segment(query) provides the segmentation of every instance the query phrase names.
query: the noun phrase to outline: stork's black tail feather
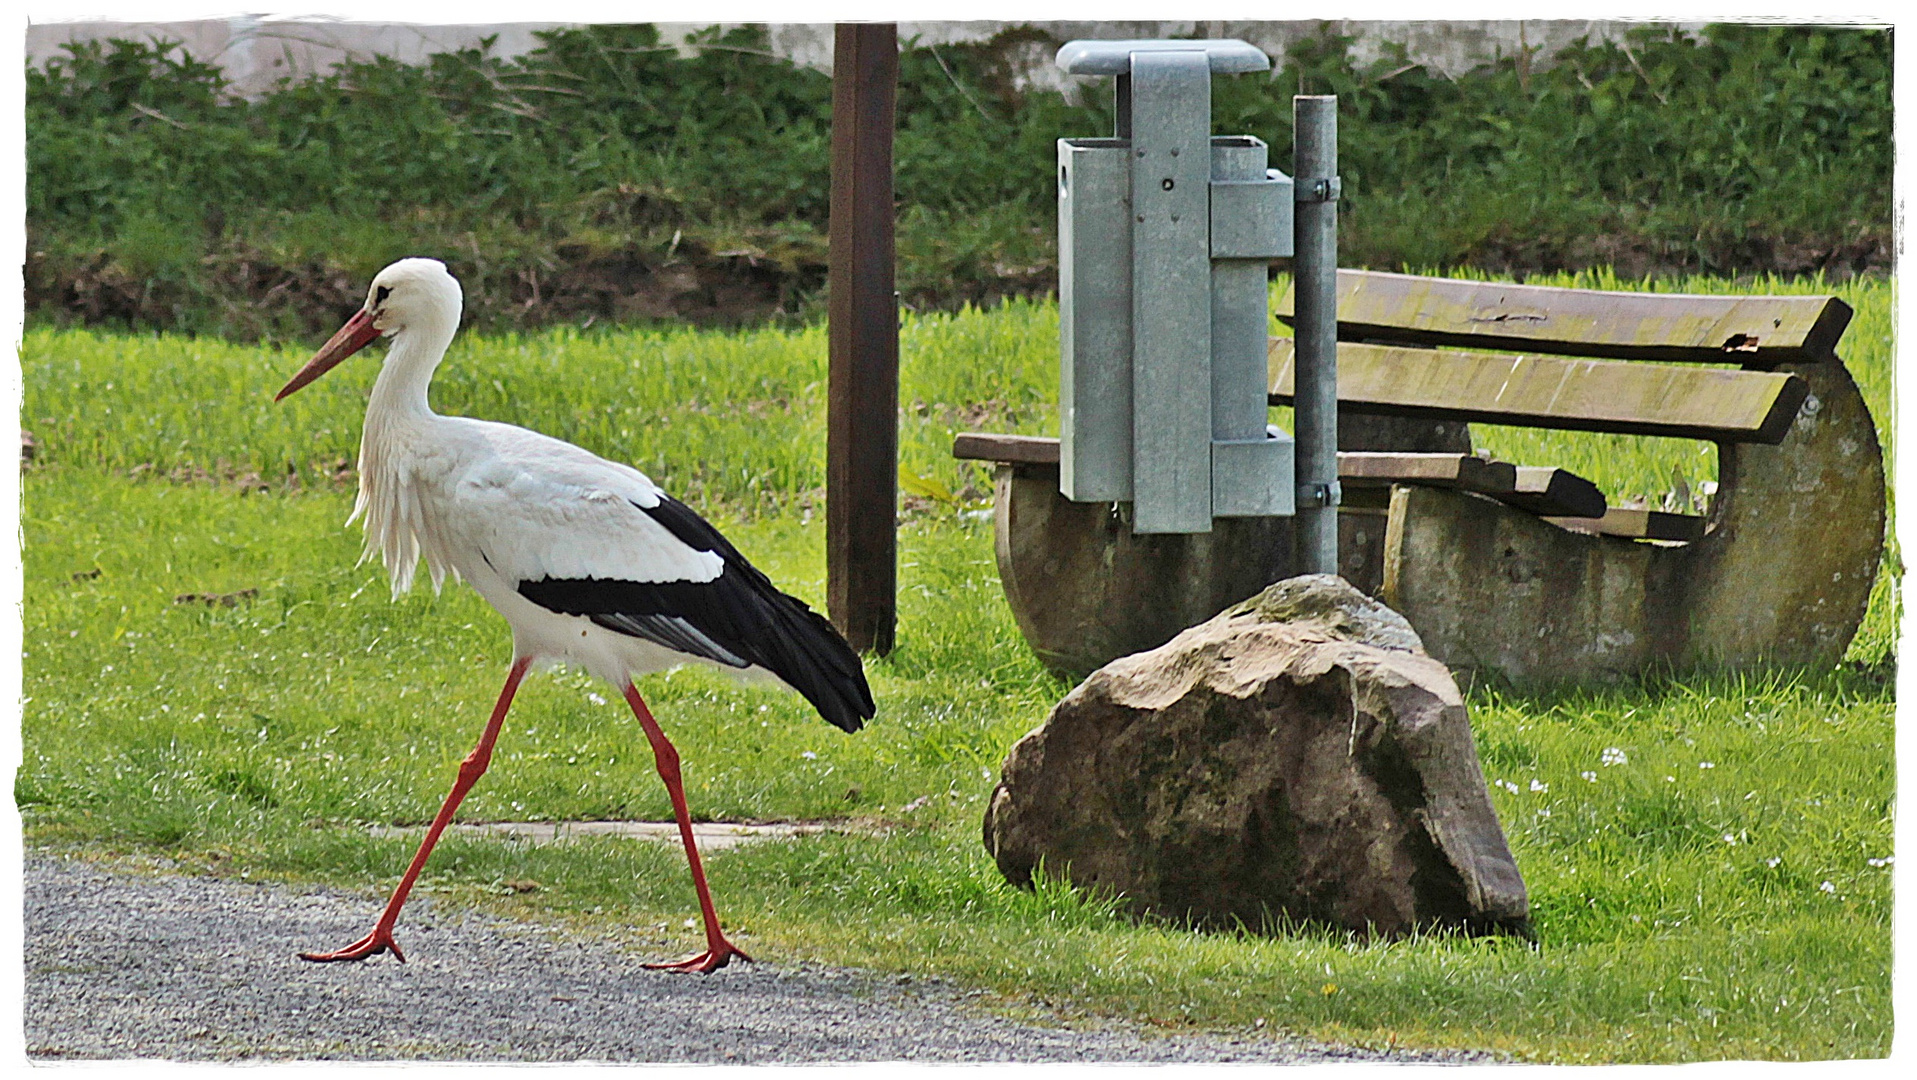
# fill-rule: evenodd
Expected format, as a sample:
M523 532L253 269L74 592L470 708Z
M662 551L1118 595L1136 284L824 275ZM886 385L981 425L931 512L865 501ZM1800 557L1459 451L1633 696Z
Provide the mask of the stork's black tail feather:
M721 574L708 581L643 582L594 578L545 579L519 582L518 593L552 611L588 617L599 626L652 641L673 650L736 668L759 667L771 672L807 699L827 721L848 732L859 730L877 711L859 657L826 618L778 588L706 521L677 501L664 496L656 507L639 507L695 550L717 552L725 563Z
M831 622L798 599L773 589L767 606L772 609L778 630L756 641L759 662L811 702L825 720L848 732L858 731L875 713L875 704L859 658Z

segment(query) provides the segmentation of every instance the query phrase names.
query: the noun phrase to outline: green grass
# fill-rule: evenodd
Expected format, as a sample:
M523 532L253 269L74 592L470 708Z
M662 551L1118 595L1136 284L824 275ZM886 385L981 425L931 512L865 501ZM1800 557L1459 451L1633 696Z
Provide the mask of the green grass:
M678 328L588 333L569 328L456 341L433 387L434 405L442 411L530 425L593 450L631 462L683 498L759 511L811 496L822 509L827 338L822 325L791 330L766 328L720 333ZM95 469L257 474L270 483L322 483L356 454L361 416L378 361L358 360L276 406L271 395L306 358L302 349L232 344L209 338L36 328L26 332L22 355L32 374L21 422L46 444L44 460ZM989 484L989 469L950 458L951 436L960 429L1055 431L1056 307L1014 300L991 311L914 315L902 331L902 463L952 489Z
M1268 937L1205 933L1125 917L1060 887L1027 893L1005 886L978 840L978 820L1004 751L1069 688L1045 674L1020 641L995 578L990 526L963 515L981 477L947 457L953 429L1044 431L1051 425L1054 311L1042 303L906 320L902 417L906 467L962 496L924 501L901 528L900 649L870 665L880 718L854 737L830 729L791 695L737 686L703 670L651 676L640 685L683 752L694 813L711 819L848 819L883 831L749 847L710 859L720 909L746 949L777 963L802 958L948 976L990 992L1003 1007L1137 1018L1170 1030L1280 1031L1370 1045L1477 1047L1560 1062L1881 1056L1890 1048L1892 697L1896 596L1886 572L1846 668L1685 677L1599 691L1473 695L1473 720L1493 798L1530 889L1542 946L1443 936L1373 943L1312 929ZM25 422L46 448L23 478L24 761L15 786L31 842L95 855L164 854L207 872L335 883L379 895L395 882L413 843L368 828L429 820L496 692L509 649L504 623L463 587L391 600L377 566L355 566L358 535L341 528L352 494L327 475L353 449L371 363L352 365L275 409L266 400L303 356L192 339L33 331L24 346ZM773 578L816 605L822 600L822 334L803 329L710 334L668 331L463 340L442 374L439 408L520 421L637 462L702 505ZM691 947L692 889L673 848L619 840L546 847L454 835L430 864L423 888L465 903L621 936L663 954ZM461 812L468 821L669 816L636 724L601 686L563 672L527 682L489 773ZM1888 284L1845 286L1859 310L1845 352L1879 418L1888 415ZM1611 492L1652 489L1676 459L1660 444L1593 455L1590 474ZM1574 452L1575 441L1505 444L1495 449L1530 462ZM177 596L248 591L233 607L174 602Z

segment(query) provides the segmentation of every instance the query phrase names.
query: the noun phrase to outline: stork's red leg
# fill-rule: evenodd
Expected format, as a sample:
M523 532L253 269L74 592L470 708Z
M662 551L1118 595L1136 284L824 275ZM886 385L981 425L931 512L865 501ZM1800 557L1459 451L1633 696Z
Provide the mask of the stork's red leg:
M434 846L465 796L489 766L494 745L517 688L530 666L531 657L523 657L514 661L494 709L478 743L461 763L455 783L405 874L373 930L360 940L340 950L323 953L299 953L301 959L318 962L360 960L390 950L401 963L405 958L391 935L399 913Z
M654 753L657 770L668 790L700 905L707 943L707 951L676 962L642 965L648 968L680 972L709 972L725 966L734 958L750 962L751 958L726 939L721 932L693 834L682 783L677 752L654 719L634 686L629 682L624 689L624 695L640 722Z

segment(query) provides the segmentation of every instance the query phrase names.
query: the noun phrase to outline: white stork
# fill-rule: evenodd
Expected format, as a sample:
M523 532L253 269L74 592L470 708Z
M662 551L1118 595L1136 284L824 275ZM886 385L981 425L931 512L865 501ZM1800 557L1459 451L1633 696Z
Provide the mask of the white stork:
M701 908L707 949L685 960L646 966L707 973L745 955L722 935L693 836L675 750L634 688L631 676L697 660L739 672L771 675L802 694L827 721L851 733L876 711L859 659L828 621L776 587L709 524L637 470L517 426L436 414L429 408L427 387L456 331L462 308L462 289L440 261L410 257L386 267L374 279L364 305L277 394L276 401L302 388L383 334L392 342L370 396L360 448L358 496L352 519L363 518L366 555L381 553L396 596L408 589L422 554L436 590L449 574L467 582L507 619L513 630L513 661L491 717L378 923L366 937L338 951L300 954L312 961L360 960L388 950L404 961L392 934L400 909L443 829L485 769L517 686L533 664L574 664L621 691L646 732L671 800Z

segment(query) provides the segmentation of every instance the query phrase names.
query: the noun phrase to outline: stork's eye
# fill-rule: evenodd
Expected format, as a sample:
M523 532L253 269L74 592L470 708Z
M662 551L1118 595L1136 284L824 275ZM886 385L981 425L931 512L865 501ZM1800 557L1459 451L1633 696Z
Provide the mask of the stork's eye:
M375 290L375 299L374 301L376 306L384 301L392 291L391 287L383 286L378 286Z

